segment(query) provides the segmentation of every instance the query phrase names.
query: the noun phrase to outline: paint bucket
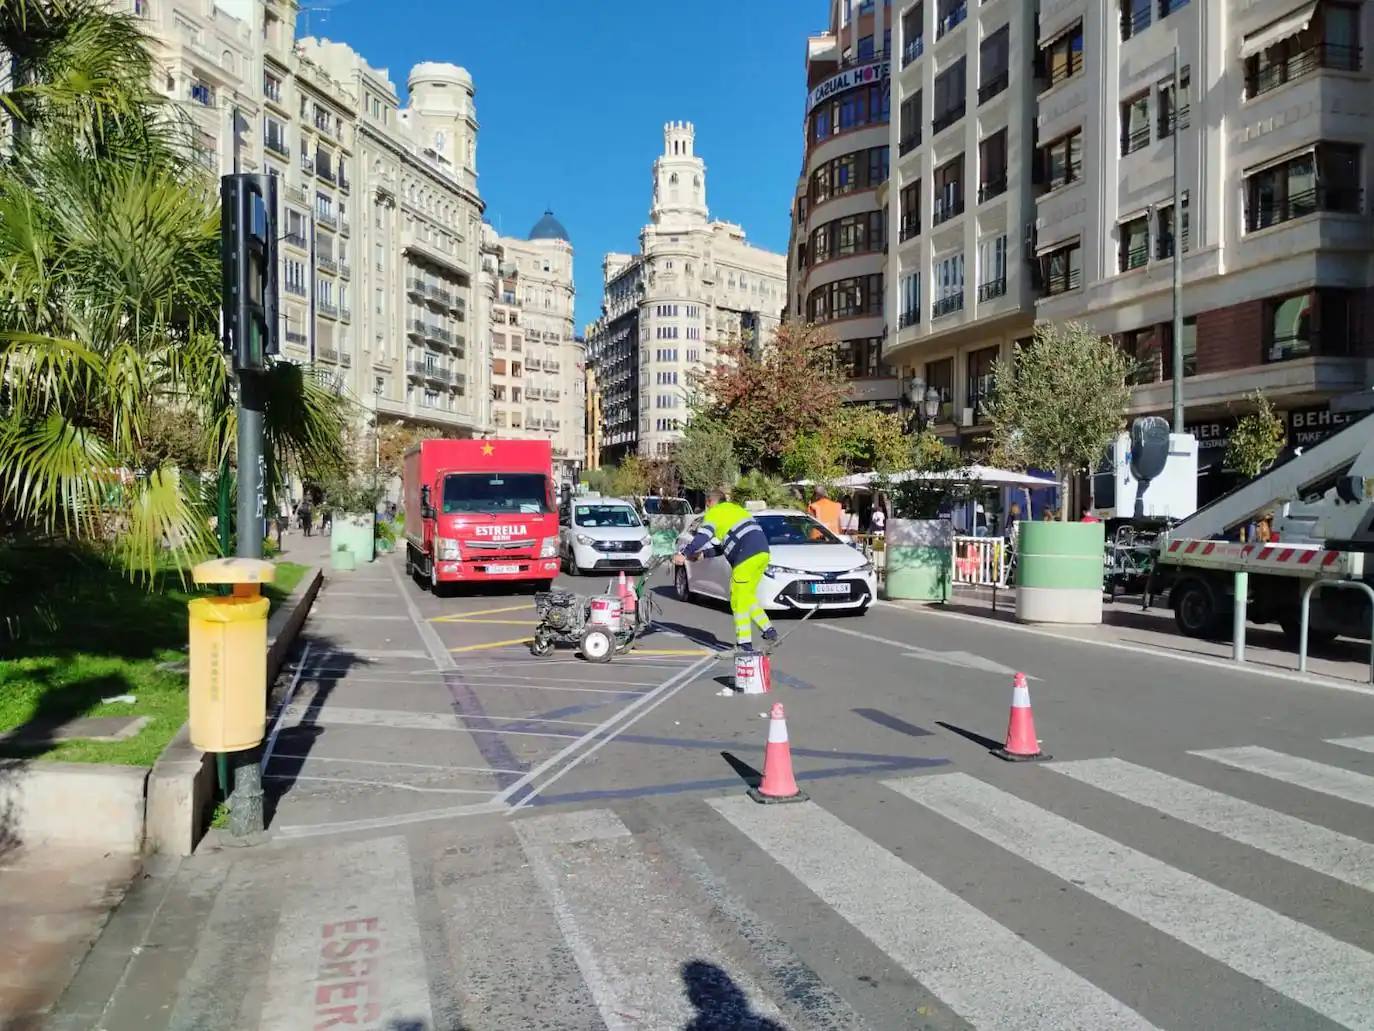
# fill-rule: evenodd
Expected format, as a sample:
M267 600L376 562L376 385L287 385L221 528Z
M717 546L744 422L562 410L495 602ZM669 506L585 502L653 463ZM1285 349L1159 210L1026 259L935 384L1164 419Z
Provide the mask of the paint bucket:
M621 627L623 605L621 599L611 596L593 597L590 602L590 610L587 624L592 625L607 627L618 631Z
M771 691L771 664L768 656L758 652L741 652L736 655L735 664L735 687L737 691L746 694L766 693Z

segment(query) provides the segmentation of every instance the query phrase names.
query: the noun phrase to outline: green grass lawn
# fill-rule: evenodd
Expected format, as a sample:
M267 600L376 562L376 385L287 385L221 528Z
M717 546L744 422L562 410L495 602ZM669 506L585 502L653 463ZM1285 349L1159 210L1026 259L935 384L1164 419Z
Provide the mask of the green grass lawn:
M187 717L186 673L187 602L193 595L171 575L151 591L130 581L103 557L80 549L21 547L0 548L0 617L18 618L16 639L0 618L0 735L34 721L59 723L82 716L148 715L150 721L136 736L121 742L70 741L35 748L0 742L0 755L68 761L151 765ZM306 566L281 561L276 582L265 590L275 609L304 577ZM130 693L136 697L136 703L103 703L101 699Z

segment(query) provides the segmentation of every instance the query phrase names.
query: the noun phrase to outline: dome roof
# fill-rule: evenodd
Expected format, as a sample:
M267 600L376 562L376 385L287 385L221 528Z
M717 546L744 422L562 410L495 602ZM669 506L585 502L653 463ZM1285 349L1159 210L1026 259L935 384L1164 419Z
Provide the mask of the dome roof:
M551 210L547 210L530 231L528 235L528 240L555 239L570 242L570 238L566 229L553 214Z

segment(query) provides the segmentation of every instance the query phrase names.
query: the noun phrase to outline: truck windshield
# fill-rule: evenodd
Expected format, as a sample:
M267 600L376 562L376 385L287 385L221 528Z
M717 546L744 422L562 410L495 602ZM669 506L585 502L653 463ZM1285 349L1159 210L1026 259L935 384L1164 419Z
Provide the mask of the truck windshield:
M443 514L471 513L490 514L542 514L550 512L547 477L536 473L468 473L446 475L443 482L442 509Z
M641 525L639 518L632 508L627 505L578 505L576 509L576 524L582 527L636 527Z

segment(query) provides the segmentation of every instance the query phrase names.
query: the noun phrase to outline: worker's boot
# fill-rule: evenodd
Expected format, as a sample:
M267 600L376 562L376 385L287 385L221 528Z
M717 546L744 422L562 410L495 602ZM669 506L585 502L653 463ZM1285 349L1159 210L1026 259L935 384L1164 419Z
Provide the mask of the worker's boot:
M766 654L771 654L779 640L779 635L776 627L771 626L762 632L762 637L764 644L764 650Z

